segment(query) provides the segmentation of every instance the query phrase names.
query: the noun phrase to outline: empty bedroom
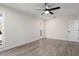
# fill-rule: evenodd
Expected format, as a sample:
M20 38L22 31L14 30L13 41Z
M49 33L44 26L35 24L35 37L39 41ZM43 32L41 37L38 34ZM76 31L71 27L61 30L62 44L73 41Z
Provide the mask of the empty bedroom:
M0 3L0 56L79 56L79 3Z

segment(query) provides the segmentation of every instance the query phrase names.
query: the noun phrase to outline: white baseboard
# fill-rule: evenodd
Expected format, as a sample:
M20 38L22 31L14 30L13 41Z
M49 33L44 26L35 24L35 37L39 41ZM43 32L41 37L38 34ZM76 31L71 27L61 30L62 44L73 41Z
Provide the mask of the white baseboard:
M0 48L0 52L11 49L12 48L14 48L22 45L27 44L34 41L41 39L40 37L39 39L35 39L35 40L28 41L15 45L8 47L6 47Z
M79 41L75 41L66 39L55 38L51 38L45 37L48 39L58 40L62 40L67 41L75 42L79 43Z
M66 39L58 38L54 38L46 37L48 39L60 40L62 40L69 41Z

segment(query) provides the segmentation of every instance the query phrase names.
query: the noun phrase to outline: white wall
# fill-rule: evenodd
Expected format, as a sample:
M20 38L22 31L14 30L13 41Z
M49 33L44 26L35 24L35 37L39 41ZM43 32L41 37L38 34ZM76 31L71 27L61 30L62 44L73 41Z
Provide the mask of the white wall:
M78 32L79 28L79 14L77 17L69 21L69 27L68 25L69 29L68 27L69 31L69 35L68 33L69 37L69 41L79 42L79 38L78 40L79 36L79 30Z
M46 37L49 38L53 39L66 40L68 39L68 32L67 34L68 26L68 20L70 19L64 18L53 18L55 19L47 20L46 25Z
M21 45L32 41L37 40L40 38L39 32L40 28L40 23L41 21L34 18L29 15L26 15L14 10L1 6L0 7L0 11L4 13L5 15L5 21L4 19L5 27L5 34L4 32L5 46L2 48L0 48L0 52L2 50L4 50L15 47L19 45Z
M69 29L69 27L73 24L75 24L73 23L79 19L78 15L73 15L75 16L68 17L56 18L49 20L46 21L46 36L47 38L56 39L63 40L72 41L79 42L78 37L77 40L75 35L75 37L71 39L69 38L70 36L69 37L70 33L68 33ZM72 34L77 35L75 33ZM77 24L76 27L78 27ZM77 30L77 29L76 28L76 30ZM71 35L71 37L72 37L72 36ZM74 38L75 38L75 39L74 40Z

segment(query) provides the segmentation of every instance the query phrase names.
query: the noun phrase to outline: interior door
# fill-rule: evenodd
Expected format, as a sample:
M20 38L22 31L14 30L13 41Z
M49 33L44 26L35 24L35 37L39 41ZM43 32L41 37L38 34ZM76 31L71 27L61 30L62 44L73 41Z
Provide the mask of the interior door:
M78 42L79 40L79 20L78 20L74 22L69 26L68 34L69 36L69 41L74 41Z

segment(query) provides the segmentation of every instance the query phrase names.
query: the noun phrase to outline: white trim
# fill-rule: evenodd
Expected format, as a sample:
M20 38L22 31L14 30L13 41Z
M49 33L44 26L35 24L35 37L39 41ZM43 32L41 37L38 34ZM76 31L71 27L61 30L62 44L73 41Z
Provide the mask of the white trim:
M62 39L54 38L45 38L47 39L58 40L62 40L66 41L77 42L79 43L79 41L74 41L66 39Z
M42 38L38 39L37 39L29 41L23 42L19 44L13 46L7 47L5 49L5 47L1 49L0 48L0 52L11 49L12 48L13 48L26 44L30 43L37 40L40 40Z

